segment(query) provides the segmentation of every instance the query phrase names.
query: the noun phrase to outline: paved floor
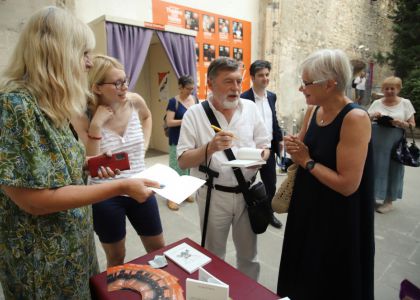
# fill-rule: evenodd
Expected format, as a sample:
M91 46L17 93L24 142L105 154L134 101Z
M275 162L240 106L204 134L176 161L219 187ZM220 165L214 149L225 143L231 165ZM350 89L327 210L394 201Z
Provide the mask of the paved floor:
M375 298L381 300L391 300L398 299L399 284L405 277L420 287L420 198L418 193L420 173L420 168L410 168L406 167L403 201L399 201L395 206L395 210L385 215L375 214L375 233L376 247L375 270ZM188 237L199 243L200 235L197 207L196 203L183 203L179 211L175 212L171 211L167 208L163 199L159 199L159 207L164 230L165 240L167 244L174 242L184 237ZM259 282L271 290L276 291L277 277L284 231L269 227L266 233L259 235L259 256L262 266ZM127 221L127 251L126 260L128 261L145 254L143 247L132 226ZM148 166L158 162L163 163L168 163L168 156L153 152L146 160ZM106 269L106 261L104 253L97 239L97 250L101 271ZM235 253L233 244L229 237L227 257L226 261L234 265L235 260ZM285 225L287 214L277 216ZM284 176L278 175L278 184L282 181ZM1 292L0 299L4 299Z
M404 199L396 204L396 209L387 215L375 214L375 233L376 247L375 270L375 299L390 300L398 299L399 287L401 281L406 278L420 287L420 202L418 188L420 173L420 168L411 168L407 167L405 176L404 193ZM166 206L164 200L160 199L159 203L161 218L163 223L165 240L168 244L185 237L189 237L198 243L200 242L200 234L197 207L196 203L183 203L179 211L175 212L169 210ZM259 235L259 256L262 266L259 282L271 290L276 291L278 270L284 231L269 227L266 233ZM127 238L127 260L133 259L145 253L136 233L130 228ZM233 265L235 264L235 252L231 238L229 238L228 247L227 261ZM146 159L149 166L157 162L168 163L168 155L160 155ZM105 259L102 249L98 246L101 268L105 269ZM277 216L285 225L287 214ZM278 183L283 180L284 176L278 175Z

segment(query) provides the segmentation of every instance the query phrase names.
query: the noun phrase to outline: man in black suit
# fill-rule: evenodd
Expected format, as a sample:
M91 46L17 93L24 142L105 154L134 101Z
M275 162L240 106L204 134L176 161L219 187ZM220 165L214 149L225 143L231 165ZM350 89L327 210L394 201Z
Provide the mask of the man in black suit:
M275 107L275 103L277 98L275 93L266 90L269 83L269 77L271 69L271 63L263 60L257 60L250 65L250 73L253 84L253 87L241 94L241 98L248 99L255 102L270 135L272 135L270 156L266 164L260 169L261 178L265 186L270 202L271 202L276 191L276 166L275 153L280 157L282 136L282 132L278 124ZM281 228L282 224L274 215L273 212L270 222L271 225L277 228Z

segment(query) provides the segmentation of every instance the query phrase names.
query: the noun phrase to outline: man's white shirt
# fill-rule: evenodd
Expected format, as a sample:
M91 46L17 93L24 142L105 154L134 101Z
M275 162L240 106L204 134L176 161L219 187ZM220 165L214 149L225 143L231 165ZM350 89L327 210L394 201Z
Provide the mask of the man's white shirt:
M263 97L260 97L252 88L254 94L255 102L256 105L259 113L260 113L269 135L271 139L269 140L272 140L273 134L273 123L272 112L269 104L266 90Z
M223 114L216 110L210 100L209 103L219 123L222 130L229 131L233 133L239 140L233 139L232 151L236 155L239 148L245 147L260 148L270 148L271 139L254 102L243 99L239 99L239 103L229 124ZM177 148L177 154L179 158L185 151L198 148L206 144L213 138L215 134L214 130L210 127L210 122L201 104L196 104L188 109L183 118L180 135ZM214 184L229 186L235 186L238 184L231 167L220 165L228 160L223 150L212 154L210 168L215 171L219 172L219 177L214 179ZM246 180L249 181L255 174L257 170L243 168L242 171ZM199 178L206 179L206 175L196 167L191 169L191 175Z

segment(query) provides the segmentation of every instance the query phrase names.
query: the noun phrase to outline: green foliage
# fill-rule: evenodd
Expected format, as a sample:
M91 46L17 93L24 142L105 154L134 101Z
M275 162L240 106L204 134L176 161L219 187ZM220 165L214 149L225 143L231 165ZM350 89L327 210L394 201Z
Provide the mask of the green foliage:
M372 55L376 63L380 65L381 66L385 65L389 65L391 63L389 58L390 54L389 52L385 53L378 51Z
M420 0L395 0L396 8L390 17L394 22L393 30L395 34L394 40L392 44L392 53L377 56L384 61L389 61L391 66L395 71L395 75L399 77L403 80L403 88L401 92L402 96L411 100L416 111L416 123L420 125L420 36Z
M391 65L395 71L395 75L405 79L410 72L410 71L420 67L420 46L419 42L420 38L420 22L418 21L420 18L420 2L417 0L395 0L396 8L390 17L394 22L393 30L395 34L394 40L392 44L392 51L388 57L391 61Z
M403 87L400 93L402 97L410 99L417 113L415 114L416 120L416 126L420 125L420 69L418 69L410 72L403 83Z

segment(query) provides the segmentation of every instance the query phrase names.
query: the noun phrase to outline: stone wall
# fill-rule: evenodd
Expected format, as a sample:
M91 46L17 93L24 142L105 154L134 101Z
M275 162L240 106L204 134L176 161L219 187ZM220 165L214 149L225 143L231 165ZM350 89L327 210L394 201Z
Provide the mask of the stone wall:
M369 60L369 55L378 51L385 52L389 51L392 38L392 25L387 15L393 7L394 0L339 0L259 0L259 11L255 10L255 14L260 14L253 18L253 33L253 59L265 58L273 63L270 88L278 94L278 117L285 122L287 127L291 128L293 118L299 123L306 105L303 96L298 92L297 67L304 58L316 49L325 48L342 48L353 59ZM32 13L45 5L56 5L65 6L84 18L96 11L81 0L0 0L0 72L5 68L22 27ZM392 73L388 68L384 68L374 65L374 86L379 86L381 80ZM247 0L247 8L255 6L256 0ZM102 7L112 8L110 2L104 1ZM364 45L369 51L359 51L359 45ZM149 0L135 0L141 2L146 7ZM82 13L83 8L88 8L89 12ZM183 0L184 5L191 3ZM200 8L198 2L195 7Z
M303 0L261 0L260 19L265 20L260 32L264 34L264 40L261 44L261 51L265 59L272 61L273 65L270 88L278 94L278 117L285 122L286 128L290 130L292 126L292 119L297 119L298 124L301 119L306 106L303 95L298 91L299 84L297 79L298 73L297 68L300 62L313 51L323 48L338 48L344 50L348 55L350 59L357 59L367 62L371 60L372 53L390 51L390 44L392 40L392 24L387 16L393 7L393 0L372 1L368 0L315 0L311 1ZM374 86L379 85L381 80L392 73L389 68L384 68L374 64ZM365 45L360 50L359 45ZM367 47L370 51L364 51Z
M22 28L32 14L39 9L48 5L65 6L69 9L74 9L74 0L7 0L1 0L0 3L0 71L1 73L9 62L9 59L17 41Z

